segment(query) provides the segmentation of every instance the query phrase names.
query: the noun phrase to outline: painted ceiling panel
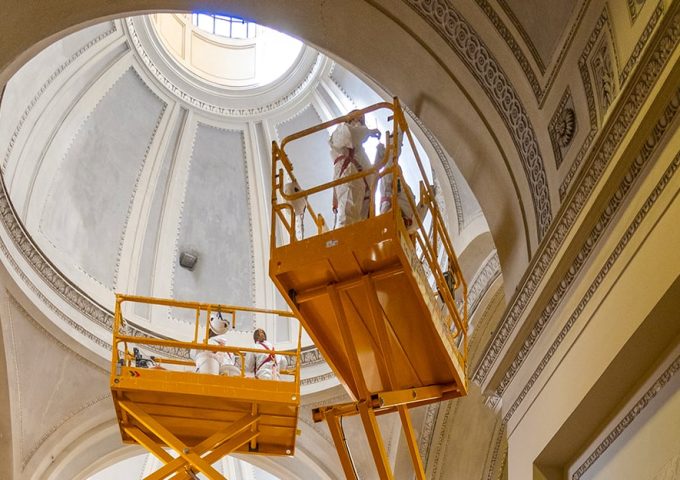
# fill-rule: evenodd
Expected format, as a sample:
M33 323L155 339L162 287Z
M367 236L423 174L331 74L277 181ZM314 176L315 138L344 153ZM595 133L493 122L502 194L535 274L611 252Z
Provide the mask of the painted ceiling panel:
M185 250L198 255L198 261L192 272L176 265L173 296L177 299L243 305L253 305L253 250L249 199L243 135L242 131L232 131L199 124L195 136L178 239L178 255ZM193 314L187 311L185 315L175 312L175 316L187 320L193 319ZM253 326L244 324L238 328L245 330Z
M137 179L164 108L165 104L148 89L131 68L124 73L96 106L87 120L77 133L51 184L48 199L41 218L41 230L51 242L85 272L108 288L113 289L116 281L119 250L125 230L130 204L135 193Z
M549 65L557 47L559 41L565 29L569 27L568 20L576 4L576 0L565 0L554 2L548 2L541 0L503 0L501 5L511 17L511 21L519 28L528 44L529 49L536 53L543 65Z

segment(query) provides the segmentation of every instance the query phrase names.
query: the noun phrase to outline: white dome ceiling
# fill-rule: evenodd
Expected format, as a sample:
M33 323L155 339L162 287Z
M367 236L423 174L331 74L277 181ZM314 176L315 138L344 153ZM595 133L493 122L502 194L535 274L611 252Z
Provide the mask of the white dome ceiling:
M301 129L390 97L334 61L305 45L294 66L272 84L248 89L227 89L189 74L161 44L148 17L137 17L100 24L73 34L44 50L11 79L6 89L0 114L0 140L9 144L2 166L4 179L19 222L26 227L28 243L40 254L28 254L24 271L40 272L35 281L48 285L55 296L37 304L52 304L69 313L58 326L104 359L109 356L110 316L115 292L209 302L284 307L268 277L271 142ZM432 164L451 232L455 234L459 252L488 228L475 199L455 167L432 136L413 119L414 131ZM314 180L332 173L325 140L320 137L294 146L300 177ZM130 317L141 333L167 335L189 324L174 311L159 315L138 307ZM304 361L303 392L321 389L337 383L315 349L307 349ZM498 262L489 239L468 250L465 269L472 273L493 269L479 278L487 285L498 273ZM294 328L262 324L279 345L294 342ZM178 259L183 251L199 257L193 271L180 267ZM248 343L255 323L241 326L240 341Z

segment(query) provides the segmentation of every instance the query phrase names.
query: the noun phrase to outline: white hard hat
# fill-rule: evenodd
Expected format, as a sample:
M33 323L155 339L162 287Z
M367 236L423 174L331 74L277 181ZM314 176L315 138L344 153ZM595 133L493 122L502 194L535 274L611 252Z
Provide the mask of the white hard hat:
M210 328L215 334L220 335L226 333L229 326L229 321L222 317L221 313L212 313L210 321Z

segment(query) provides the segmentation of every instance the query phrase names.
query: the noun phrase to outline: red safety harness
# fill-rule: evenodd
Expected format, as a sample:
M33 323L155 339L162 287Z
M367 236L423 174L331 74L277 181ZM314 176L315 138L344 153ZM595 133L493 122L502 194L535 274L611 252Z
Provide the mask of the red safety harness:
M350 147L348 155L341 155L337 157L334 161L334 166L338 164L339 162L343 162L339 173L338 178L341 178L346 170L352 163L360 173L364 169L354 156L354 149ZM364 200L369 199L370 193L370 189L366 177L362 177L365 187L365 193ZM334 187L333 192L333 211L337 211L338 205L337 195Z
M255 377L257 377L258 370L267 363L271 361L272 362L276 365L276 361L274 353L271 353L272 349L270 348L263 342L258 341L257 343L270 353L258 366L256 363L255 372Z

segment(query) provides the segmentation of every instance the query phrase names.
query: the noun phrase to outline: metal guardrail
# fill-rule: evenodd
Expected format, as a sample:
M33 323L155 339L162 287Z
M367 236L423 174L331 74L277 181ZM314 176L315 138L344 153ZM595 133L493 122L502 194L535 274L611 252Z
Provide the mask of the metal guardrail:
M441 213L435 200L435 192L428 179L413 137L398 99L394 98L393 103L382 102L320 124L285 137L279 146L276 141L272 142L272 212L270 249L272 253L279 247L301 241L297 234L296 223L297 219L292 205L295 201L303 199L314 222L317 236L328 230L327 221L313 208L311 196L350 182L365 179L370 187L370 200L369 219L379 214L375 204L375 194L379 181L387 175L392 175L391 210L384 214L393 216L404 238L423 261L422 265L428 277L434 278L436 290L431 293L437 295L447 307L451 318L449 326L466 360L468 345L467 337L468 315L467 287ZM303 188L294 173L294 166L285 149L288 144L343 123L361 117L367 113L387 110L388 120L392 122L392 131L385 137L389 139L383 158L370 168L341 178ZM399 158L402 146L398 142L402 137L409 143L420 173L419 186L419 204L425 207L426 212L421 218L417 212L417 206L399 164ZM415 231L409 233L398 207L399 183L406 189L406 194L416 225ZM284 186L288 180L300 186L300 190L294 193L284 193ZM287 238L281 238L277 233L279 225L283 227L283 233L287 234ZM462 308L457 307L455 297L457 293L462 301ZM429 225L425 221L428 212L430 216ZM448 265L443 271L440 264ZM439 258L442 251L445 258Z
M263 349L239 346L209 344L209 322L212 313L219 312L228 318L232 329L236 327L239 314L274 315L285 318L296 318L292 313L285 311L228 305L191 302L131 295L117 294L114 315L112 353L112 375L121 366L134 367L140 359L139 354L135 355L135 346L154 347L156 351L171 350L189 350L230 353L240 358L240 376L245 378L245 354L250 353L263 353ZM183 340L170 338L144 337L128 335L126 331L126 321L123 314L124 303L135 303L195 310L195 322L192 338ZM292 369L284 370L281 374L295 377L294 381L299 385L300 375L301 342L302 326L298 324L297 348L293 350L270 350L271 355L283 355L294 360ZM194 367L194 361L170 356L155 356L141 359L156 367L173 365L180 370L189 371L194 369L180 367Z

